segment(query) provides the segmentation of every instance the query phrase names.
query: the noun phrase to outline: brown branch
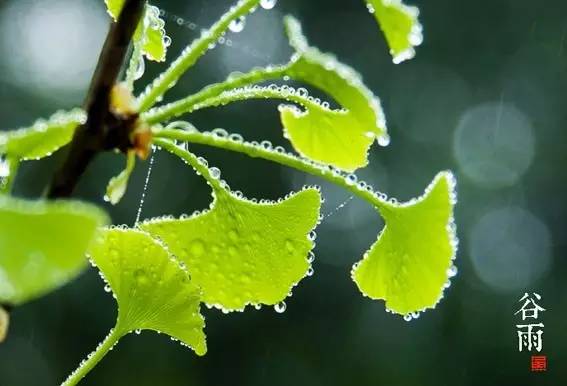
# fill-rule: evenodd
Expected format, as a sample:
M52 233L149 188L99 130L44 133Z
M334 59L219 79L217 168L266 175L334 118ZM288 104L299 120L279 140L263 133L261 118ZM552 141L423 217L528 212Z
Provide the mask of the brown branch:
M137 26L143 15L145 0L126 0L118 20L112 23L99 58L84 105L87 115L86 123L77 128L72 141L68 147L68 152L65 160L54 176L47 193L48 198L58 198L70 196L84 172L97 153L116 148L124 150L130 146L129 137L133 119L122 120L110 112L110 91L115 84L127 54L132 37Z

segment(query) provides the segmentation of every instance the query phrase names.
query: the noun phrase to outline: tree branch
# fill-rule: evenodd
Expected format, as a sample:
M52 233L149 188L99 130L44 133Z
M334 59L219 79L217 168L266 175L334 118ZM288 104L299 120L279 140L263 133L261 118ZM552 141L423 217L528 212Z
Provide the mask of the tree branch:
M87 121L77 129L71 143L68 147L68 152L65 161L55 174L48 189L47 198L57 198L70 196L87 167L99 152L115 148L123 149L129 146L129 137L133 116L124 121L110 112L110 92L117 80L123 62L127 54L131 39L138 24L143 15L145 0L126 0L117 21L112 23L106 39L83 106L87 112Z

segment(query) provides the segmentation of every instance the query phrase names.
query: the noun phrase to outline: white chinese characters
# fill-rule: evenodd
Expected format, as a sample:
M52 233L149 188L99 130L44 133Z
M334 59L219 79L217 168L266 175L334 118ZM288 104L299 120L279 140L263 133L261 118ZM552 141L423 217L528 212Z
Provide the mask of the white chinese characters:
M529 351L535 350L539 352L542 350L543 345L543 341L542 337L544 324L539 321L539 312L547 311L535 302L541 300L541 296L535 292L530 295L526 292L519 301L523 303L519 310L515 312L515 315L521 314L522 321L533 321L533 323L523 324L516 324L518 337L518 348L520 352L525 348Z

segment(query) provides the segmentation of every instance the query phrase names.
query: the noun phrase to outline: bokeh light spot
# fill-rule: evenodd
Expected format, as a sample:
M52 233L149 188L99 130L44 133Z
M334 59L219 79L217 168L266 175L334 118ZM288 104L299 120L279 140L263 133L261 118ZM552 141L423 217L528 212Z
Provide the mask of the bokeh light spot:
M28 92L51 99L78 103L74 99L81 96L91 77L106 31L109 20L103 9L104 3L81 0L57 0L55 1L13 1L5 8L0 16L0 52L3 58L4 71L0 71L3 80L23 88Z
M534 135L532 126L529 118L514 106L503 102L495 102L480 105L467 110L461 118L455 132L454 141L454 154L459 165L464 174L477 184L486 188L499 188L514 185L526 171L532 162L534 155Z
M551 236L547 226L530 212L518 207L506 207L493 210L483 215L477 223L472 227L469 237L469 254L477 274L484 283L494 289L502 292L513 291L529 287L536 280L540 278L548 271L551 261Z

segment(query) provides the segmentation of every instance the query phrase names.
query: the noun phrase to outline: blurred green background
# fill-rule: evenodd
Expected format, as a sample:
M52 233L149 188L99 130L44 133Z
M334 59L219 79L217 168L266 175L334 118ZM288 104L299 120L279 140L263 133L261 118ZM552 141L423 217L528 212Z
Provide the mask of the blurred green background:
M290 12L299 18L311 43L360 71L369 87L382 98L393 142L388 148L372 147L370 166L359 175L378 189L402 200L419 195L438 170L450 168L457 174L459 198L456 214L460 244L457 262L460 271L437 308L410 322L384 311L384 303L363 298L350 278L350 268L375 239L382 223L370 206L340 189L276 165L231 153L197 147L193 150L220 168L230 185L251 197L274 199L307 183L321 183L327 200L322 213L331 213L318 228L315 273L296 287L283 315L268 307L227 315L205 308L209 353L201 358L164 336L149 332L126 337L81 384L93 385L567 385L567 338L566 233L567 97L567 2L560 0L433 0L412 2L420 7L425 39L414 60L394 66L378 28L361 1L322 1L280 0L272 11L259 10L248 18L245 31L226 35L232 44L218 45L189 72L166 99L182 97L237 70L284 61L291 55L282 29L282 16ZM0 127L7 130L30 124L35 118L81 104L109 22L101 0L5 0L0 2ZM9 338L0 347L0 386L56 385L100 342L114 323L115 305L94 268L88 270L78 280L46 297L13 310ZM208 187L178 160L160 151L155 156L142 217L188 213L206 206L210 199ZM289 149L289 144L283 139L275 102L253 101L200 112L190 118L202 131L222 127L250 139L268 139ZM115 208L101 202L107 180L121 169L124 158L109 153L98 158L81 183L75 195L107 207L115 223L134 223L149 161L138 165L125 199ZM153 3L163 9L167 32L173 38L169 60L230 6L231 0L162 1ZM537 292L543 297L544 353L548 359L547 373L530 372L530 353L518 351L515 311L524 292ZM27 197L39 197L62 154L57 154L43 163L25 163L17 179L15 194ZM165 67L149 64L140 85ZM347 199L345 208L334 209Z

